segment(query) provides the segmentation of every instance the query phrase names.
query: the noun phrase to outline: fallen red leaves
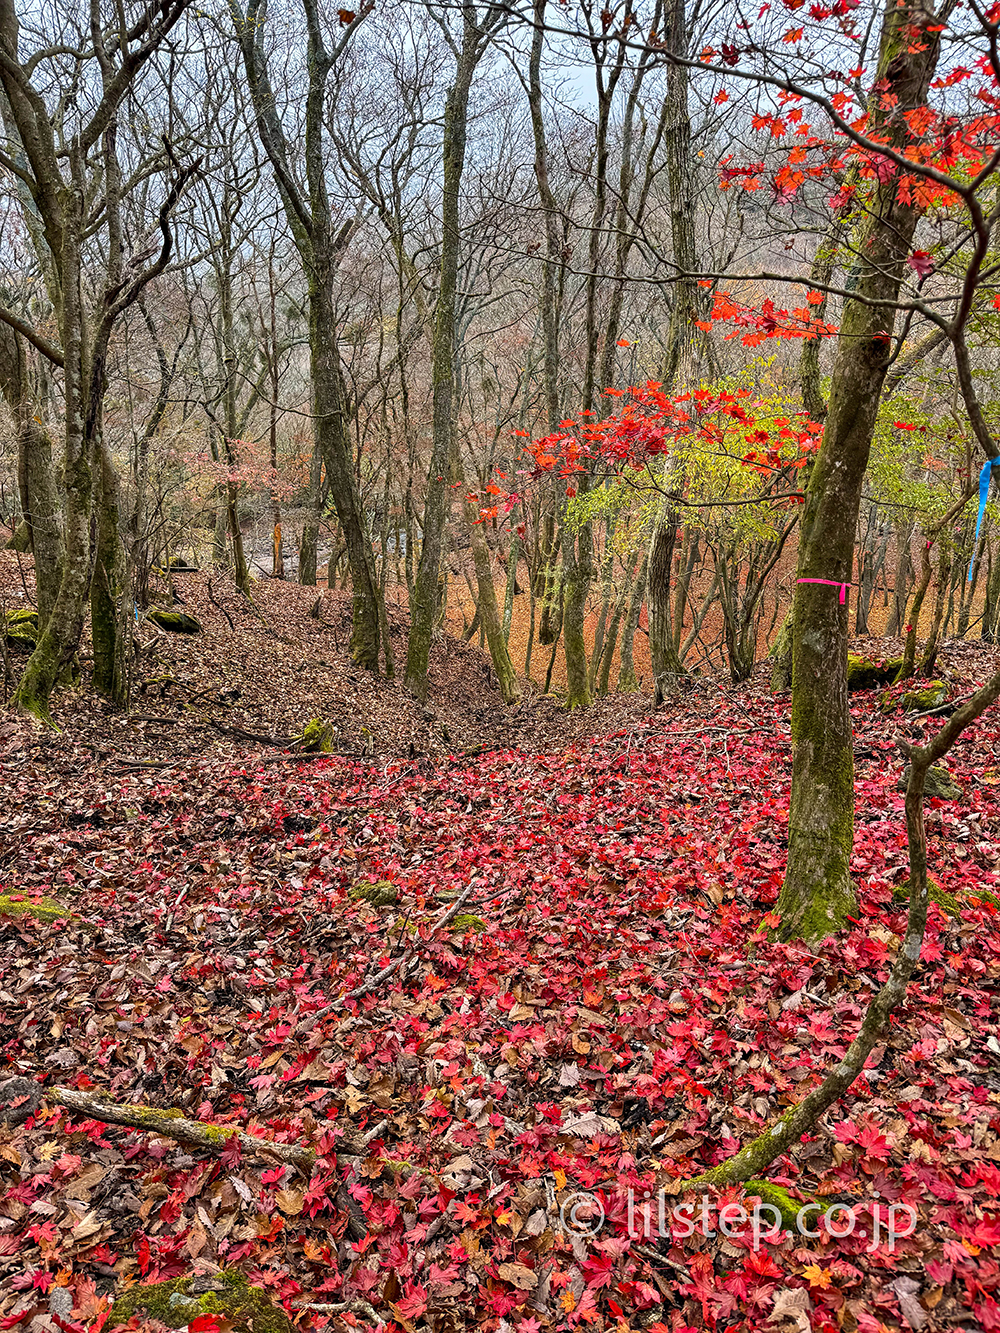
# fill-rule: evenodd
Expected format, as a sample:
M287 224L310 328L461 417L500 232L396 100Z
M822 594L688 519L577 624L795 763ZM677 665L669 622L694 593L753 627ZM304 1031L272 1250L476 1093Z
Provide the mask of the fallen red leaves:
M698 695L686 720L680 712L554 755L502 754L374 768L341 758L305 767L205 762L169 775L70 778L3 815L6 877L14 889L60 897L94 927L0 918L2 1067L285 1140L311 1140L320 1156L313 1178L242 1159L236 1143L214 1158L48 1108L0 1140L0 1327L41 1312L96 1327L115 1283L239 1264L288 1307L365 1298L394 1329L744 1329L773 1316L777 1328L946 1328L970 1312L982 1328L1000 1327L1000 1014L1000 929L994 904L968 896L957 919L933 906L922 970L867 1074L778 1174L797 1192L856 1207L855 1234L763 1242L695 1234L656 1242L628 1237L629 1202L722 1159L807 1091L844 1049L893 956L905 909L891 895L908 873L892 730L871 695L858 696L858 835L854 867L863 899L861 923L821 953L768 942L762 930L779 890L785 855L789 751L785 714L767 695ZM967 801L928 803L931 873L948 892L998 890L1000 810L995 721L987 719L952 755ZM908 1203L919 1213L913 1236L872 1247L872 1206ZM558 1213L585 1191L604 1207L605 1226L591 1238L562 1234ZM450 902L469 886L484 930L430 933ZM334 1155L341 1126L354 1135L388 1120L354 1174ZM390 880L398 899L382 909L347 897L357 880ZM410 960L373 992L321 1013L405 951ZM369 1235L347 1239L347 1194ZM747 1201L732 1189L711 1204Z

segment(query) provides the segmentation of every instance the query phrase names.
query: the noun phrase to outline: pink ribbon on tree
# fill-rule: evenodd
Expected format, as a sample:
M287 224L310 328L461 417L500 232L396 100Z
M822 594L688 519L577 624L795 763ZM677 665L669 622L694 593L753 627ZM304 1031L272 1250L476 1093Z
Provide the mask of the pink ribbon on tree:
M840 588L840 592L839 599L840 605L844 605L846 600L847 592L850 585L848 582L817 578L798 578L797 583L816 584Z

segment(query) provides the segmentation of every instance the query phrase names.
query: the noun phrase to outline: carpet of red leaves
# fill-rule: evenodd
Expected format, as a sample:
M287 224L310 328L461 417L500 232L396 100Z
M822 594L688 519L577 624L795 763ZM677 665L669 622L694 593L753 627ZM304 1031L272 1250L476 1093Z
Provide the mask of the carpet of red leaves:
M891 894L908 875L894 735L904 718L880 713L876 694L857 696L859 921L817 953L766 938L785 860L789 777L788 707L760 690L701 692L666 714L550 754L511 751L376 765L342 757L311 764L211 757L163 770L111 776L85 764L68 775L8 759L1 835L4 891L54 894L81 918L55 924L0 916L0 1075L19 1073L316 1146L320 1160L311 1178L227 1151L215 1157L44 1106L27 1124L0 1132L0 1329L33 1318L65 1331L100 1327L115 1285L238 1266L287 1308L364 1298L392 1330L691 1329L794 1329L1000 1328L1000 916L983 891L1000 892L1000 761L996 718L986 717L948 757L965 799L928 802L930 873L962 903L958 917L932 906L922 962L903 1008L850 1094L771 1175L798 1195L854 1206L857 1228L846 1238L775 1235L755 1251L749 1236L629 1237L627 1202L723 1160L812 1087L846 1047L897 949L905 908ZM912 1236L872 1245L872 1209L898 1201L918 1210ZM559 1211L582 1190L600 1199L607 1222L593 1237L564 1230ZM336 1158L337 1139L386 1121L355 1173ZM435 923L471 884L468 904L486 928L432 933ZM378 909L347 895L359 879L392 881L397 902ZM370 1326L362 1315L299 1314L302 1327ZM369 1228L364 1241L349 1240L342 1184ZM401 956L401 969L365 996L342 998ZM735 1188L712 1202L747 1201Z

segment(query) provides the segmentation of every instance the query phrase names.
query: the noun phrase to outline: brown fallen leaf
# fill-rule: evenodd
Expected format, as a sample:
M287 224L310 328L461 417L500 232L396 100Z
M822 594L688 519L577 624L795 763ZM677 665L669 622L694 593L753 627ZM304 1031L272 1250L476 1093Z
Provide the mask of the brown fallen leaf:
M521 1290L534 1290L538 1280L538 1274L526 1265L521 1263L513 1262L498 1264L498 1275L501 1280L507 1282Z

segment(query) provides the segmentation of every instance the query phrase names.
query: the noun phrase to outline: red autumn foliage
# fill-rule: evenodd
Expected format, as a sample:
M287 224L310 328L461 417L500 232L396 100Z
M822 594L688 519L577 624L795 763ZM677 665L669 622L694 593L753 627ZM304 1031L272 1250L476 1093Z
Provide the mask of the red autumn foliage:
M628 1235L629 1201L723 1159L815 1084L846 1047L897 946L905 907L892 895L908 874L896 749L874 698L857 704L858 832L853 868L863 899L859 922L819 952L766 939L784 866L789 782L788 716L767 694L711 689L638 726L550 755L509 752L375 767L336 758L309 766L201 761L171 772L110 778L93 767L62 776L56 799L11 804L3 817L10 887L64 897L94 928L1 917L3 1054L7 1068L291 1140L313 1142L320 1156L311 1179L230 1153L221 1159L48 1108L4 1135L0 1149L0 1257L4 1327L52 1307L66 1326L96 1327L114 1281L167 1278L215 1264L240 1267L290 1310L309 1302L367 1299L395 1333L441 1326L619 1330L652 1319L657 1329L754 1328L776 1308L808 1310L812 1328L892 1328L921 1308L933 1330L970 1315L990 1328L1000 1291L1000 1057L998 883L1000 824L994 725L987 717L954 754L965 801L928 803L930 873L961 902L959 917L932 906L922 968L867 1072L815 1133L772 1173L798 1194L848 1204L857 1219L853 1235L731 1240L696 1233L651 1243ZM918 1227L892 1248L871 1242L873 1208L890 1202L917 1209ZM607 1222L587 1240L562 1232L558 1214L582 1191L601 1203ZM450 901L467 887L484 928L431 934ZM385 1123L354 1171L336 1157L338 1136ZM398 900L379 910L348 896L359 879L390 881ZM362 998L348 998L389 961L411 961ZM369 1234L348 1240L344 1185ZM708 1207L743 1200L730 1188ZM8 768L13 790L30 775Z

